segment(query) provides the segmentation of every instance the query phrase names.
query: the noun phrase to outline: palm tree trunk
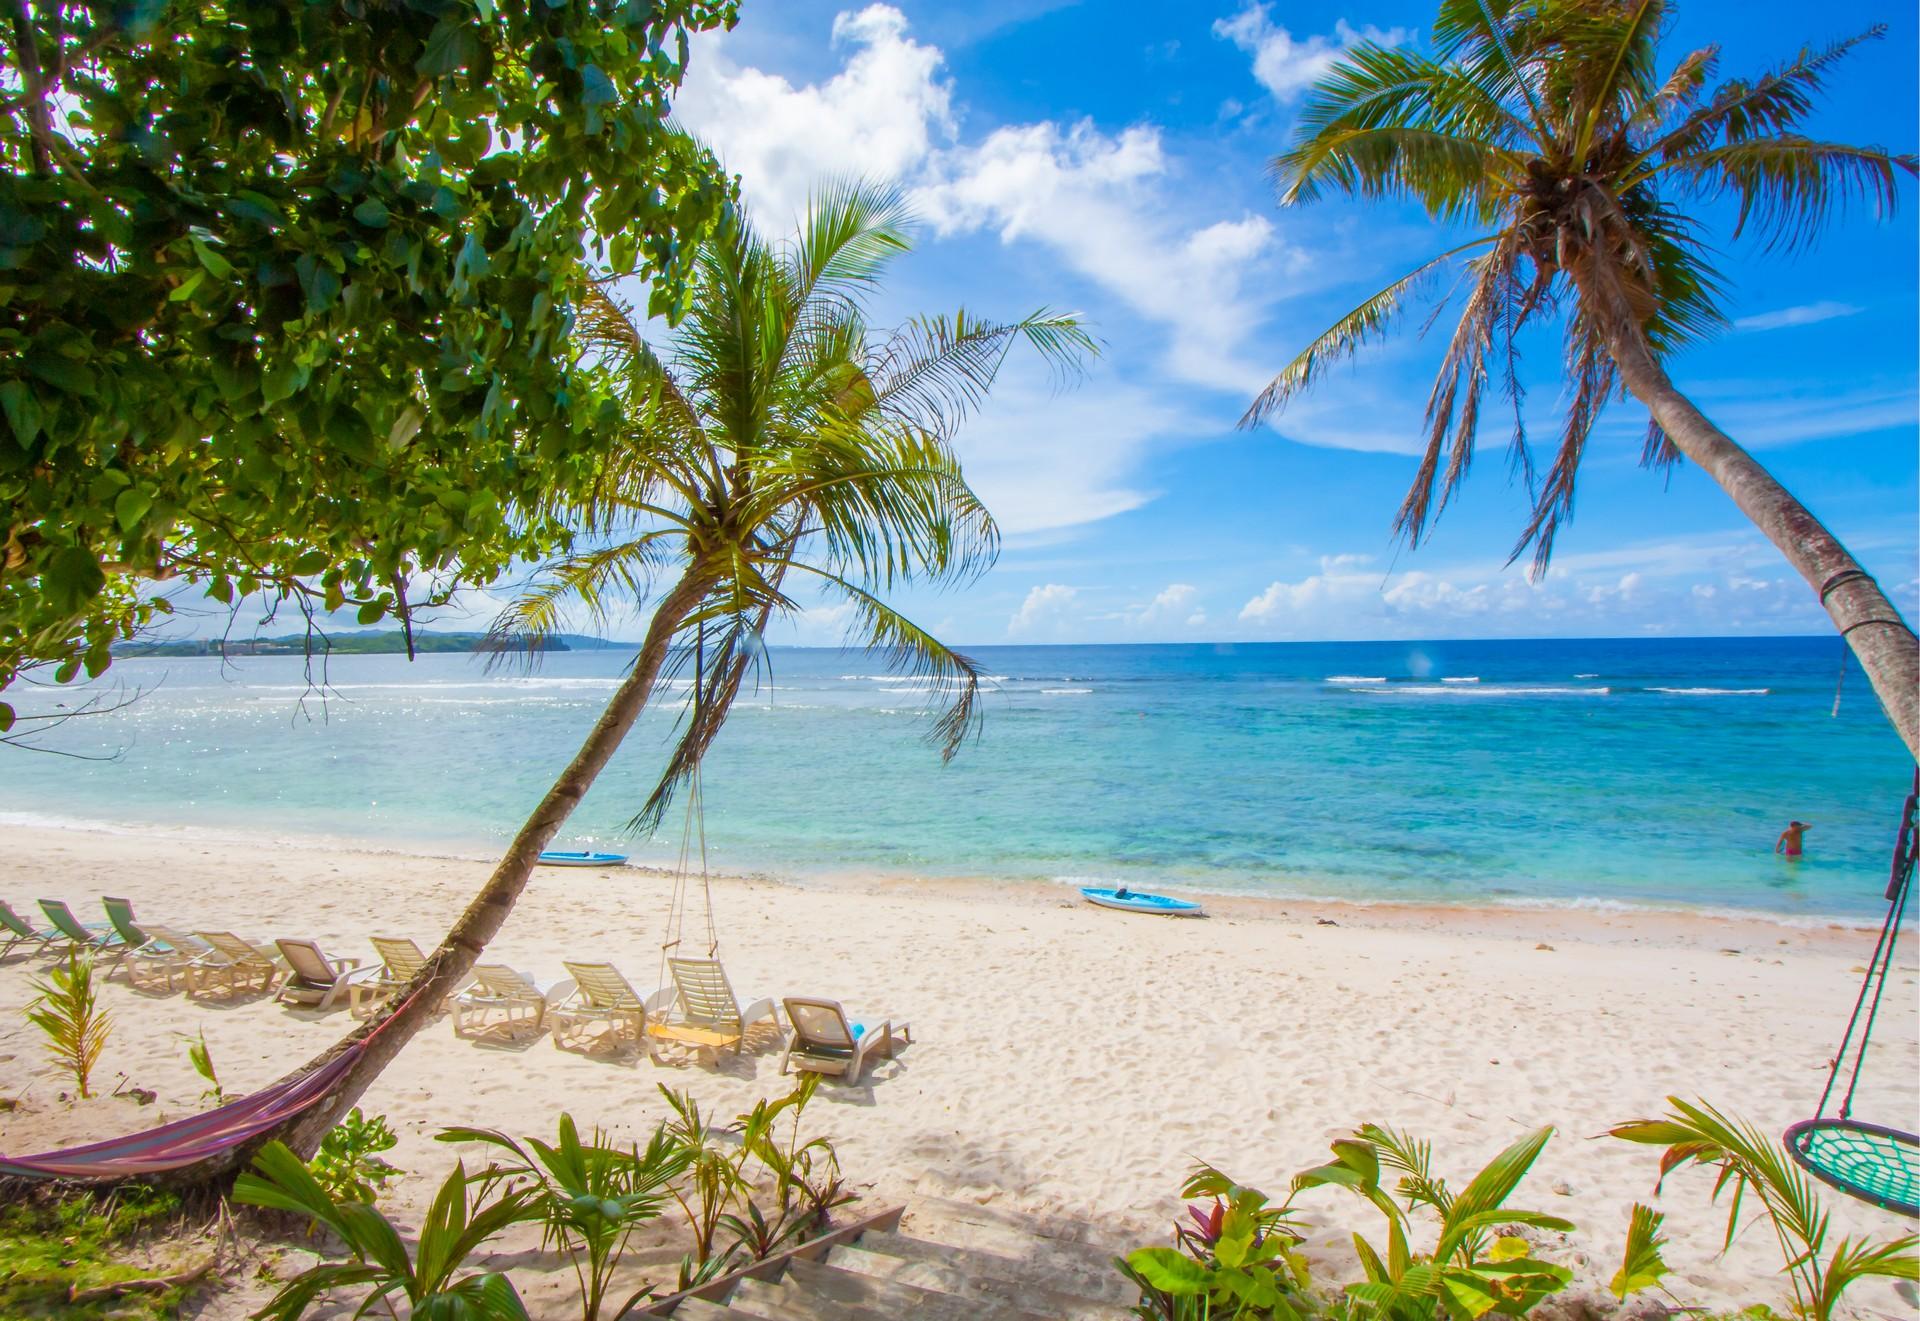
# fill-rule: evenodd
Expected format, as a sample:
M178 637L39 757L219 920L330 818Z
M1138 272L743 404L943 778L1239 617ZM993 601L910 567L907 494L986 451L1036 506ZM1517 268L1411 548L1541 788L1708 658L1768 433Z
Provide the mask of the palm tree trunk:
M1813 589L1863 667L1888 716L1911 754L1920 760L1920 641L1875 581L1827 528L1753 457L1718 428L1677 389L1637 330L1628 327L1608 336L1609 348L1627 388L1642 402L1679 451L1714 478L1734 502L1776 546Z
M310 1158L322 1137L418 1031L434 1017L436 1008L456 987L500 929L525 886L541 852L582 800L646 705L678 629L710 589L717 575L696 563L659 603L636 661L576 755L539 802L484 885L413 981L393 998L388 1008L303 1068L312 1068L382 1026L381 1038L354 1062L335 1092L282 1129L261 1136L242 1151L227 1153L173 1174L168 1184L195 1186L222 1180L237 1172L257 1147L276 1136L304 1158Z

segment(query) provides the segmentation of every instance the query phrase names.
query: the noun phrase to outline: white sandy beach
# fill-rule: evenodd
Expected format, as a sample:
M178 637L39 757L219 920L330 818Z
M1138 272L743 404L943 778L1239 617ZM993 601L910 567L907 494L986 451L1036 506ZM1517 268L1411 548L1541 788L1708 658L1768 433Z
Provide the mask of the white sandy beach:
M858 1087L824 1086L811 1117L836 1139L845 1171L877 1207L929 1194L1095 1221L1117 1249L1163 1240L1183 1174L1200 1157L1274 1193L1360 1121L1384 1122L1434 1140L1441 1169L1460 1181L1525 1129L1551 1123L1559 1132L1513 1203L1574 1217L1581 1229L1553 1251L1594 1288L1614 1272L1631 1202L1652 1197L1656 1151L1594 1137L1614 1122L1659 1112L1668 1093L1704 1098L1773 1132L1811 1113L1873 939L1872 931L1658 914L1352 907L1326 903L1215 900L1209 921L1178 922L1100 911L1053 887L856 879L800 886L745 878L714 882L722 955L743 998L788 993L837 997L862 1019L911 1019L917 1044ZM234 849L192 836L12 829L0 864L0 893L25 913L40 895L67 898L92 921L102 892L129 896L145 919L179 927L318 937L332 952L368 957L367 934L405 934L430 947L486 874L484 862L399 856L334 847ZM548 1135L561 1108L626 1138L649 1130L665 1113L655 1083L687 1088L715 1115L730 1116L784 1087L771 1037L741 1057L667 1065L558 1052L545 1035L517 1050L459 1041L443 1019L416 1039L362 1100L403 1134L393 1160L409 1173L387 1204L412 1220L455 1154L430 1136L456 1122ZM198 1108L202 1089L176 1033L203 1029L227 1088L244 1091L277 1078L348 1028L348 1015L291 1012L263 999L228 1007L138 994L115 980L105 997L117 1021L99 1076L109 1092L125 1079L160 1096L149 1108L120 1098L70 1106L21 1013L38 960L11 958L0 971L0 1093L20 1101L0 1118L0 1152L25 1153L147 1126ZM546 982L562 977L562 957L609 958L644 992L654 986L670 881L660 873L540 870L490 953ZM1664 1195L1675 1294L1713 1308L1785 1300L1772 1236L1757 1227L1723 1257L1706 1177L1674 1178ZM1913 949L1896 968L1856 1115L1911 1129L1920 1100ZM1378 1236L1376 1214L1326 1189L1304 1200L1330 1263L1353 1229ZM1835 1231L1895 1234L1910 1226L1834 1194ZM1861 1288L1856 1303L1891 1316L1913 1311L1889 1287Z

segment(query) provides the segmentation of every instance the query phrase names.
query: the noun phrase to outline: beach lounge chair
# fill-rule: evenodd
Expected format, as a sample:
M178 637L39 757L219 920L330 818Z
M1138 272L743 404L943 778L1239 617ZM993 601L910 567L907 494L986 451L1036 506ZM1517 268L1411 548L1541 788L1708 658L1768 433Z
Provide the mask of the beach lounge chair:
M589 1047L604 1039L617 1045L623 1040L642 1043L651 1002L644 1002L612 964L565 961L564 965L574 982L570 990L555 989L555 994L548 1002L548 1014L557 1048ZM587 1030L598 1025L607 1031L594 1035ZM660 1002L665 998L657 992L651 1001Z
M109 975L130 950L120 935L102 924L82 924L63 900L40 899L39 904L60 938L66 939L72 949L91 950L96 956L109 955L113 961L108 970Z
M328 1010L347 992L351 979L360 967L358 958L330 959L312 939L279 938L275 944L289 971L275 997L277 1001Z
M134 950L147 943L149 936L135 921L131 901L124 898L103 897L102 905L112 929L116 932L129 950Z
M537 1033L545 1020L550 995L558 997L573 989L574 983L565 981L544 994L526 975L504 965L480 963L471 970L476 981L451 999L455 1035L483 1035L497 1032L510 1037L522 1032Z
M897 1050L911 1043L910 1025L884 1022L873 1028L850 1022L839 1001L802 997L786 997L783 1002L792 1028L781 1064L782 1075L792 1068L839 1076L847 1083L857 1083L869 1059L893 1057Z
M411 938L374 936L369 940L381 962L370 976L353 978L349 987L349 1010L356 1018L370 1017L380 1005L404 986L425 966L426 956Z
M0 944L0 959L4 957L18 945L32 944L43 950L57 940L61 939L60 933L51 929L39 930L17 914L4 901L0 901L0 939L4 939L4 944Z
M670 959L668 965L672 980L672 997L664 1013L653 1013L645 1027L650 1040L665 1040L707 1049L732 1048L737 1054L741 1049L747 1029L760 1020L775 1020L774 1004L770 999L759 999L742 1011L720 962L713 959Z
M188 963L181 971L188 996L212 992L231 996L269 991L280 971L274 956L230 932L202 932L194 933L211 948Z
M148 940L132 950L124 964L130 984L137 989L148 992L171 993L184 979L185 969L197 959L211 951L212 947L198 938L159 925L149 924L141 929Z

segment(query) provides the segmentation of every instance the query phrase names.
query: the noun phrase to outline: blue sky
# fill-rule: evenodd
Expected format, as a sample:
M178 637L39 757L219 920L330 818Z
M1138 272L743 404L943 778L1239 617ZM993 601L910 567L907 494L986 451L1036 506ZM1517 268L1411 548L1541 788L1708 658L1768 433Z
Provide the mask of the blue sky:
M876 320L953 307L1010 316L1044 305L1084 313L1106 350L1082 386L1057 395L1038 371L1010 368L992 406L962 436L962 457L1006 532L998 566L964 590L905 597L914 616L958 643L1819 632L1826 624L1810 593L1706 477L1684 469L1665 482L1637 467L1643 412L1617 404L1583 473L1576 516L1544 581L1503 563L1525 515L1524 493L1506 482L1503 432L1491 430L1467 491L1417 551L1394 544L1388 525L1413 469L1421 409L1438 350L1414 322L1259 432L1234 426L1253 393L1314 333L1445 241L1414 209L1337 203L1280 211L1264 168L1287 139L1303 87L1343 44L1360 36L1419 43L1430 6L1380 0L1359 4L890 3L866 6L746 0L736 32L700 43L677 113L722 154L764 230L786 229L813 180L851 172L895 181L923 217L916 251L894 270ZM1911 612L1916 590L1915 189L1891 224L1855 210L1814 251L1785 257L1730 238L1730 216L1709 214L1732 292L1733 329L1670 364L1677 382L1829 522ZM1853 57L1816 125L1823 135L1914 149L1915 17L1910 6L1694 3L1682 7L1668 44L1672 57L1720 40L1723 76L1754 71L1883 19L1892 30ZM1528 413L1536 434L1551 434L1559 384L1551 351L1536 354ZM782 640L832 642L841 617L820 609L791 624Z
M1036 365L1016 361L959 442L970 478L999 518L1005 545L994 569L961 589L895 595L911 616L954 644L1821 633L1830 627L1809 590L1706 477L1684 466L1666 479L1637 466L1646 416L1635 403L1613 405L1583 465L1577 508L1543 580L1504 562L1528 510L1524 491L1507 482L1503 427L1483 426L1477 469L1428 542L1413 550L1392 541L1389 524L1412 474L1438 343L1420 336L1421 316L1256 432L1235 426L1251 398L1307 341L1367 296L1449 243L1415 208L1338 202L1280 210L1265 165L1286 144L1304 87L1352 40L1420 43L1432 9L1412 0L1164 5L1106 0L977 0L969 5L746 0L735 32L699 38L676 114L719 151L764 232L787 231L816 182L855 174L897 183L922 217L915 250L896 265L874 311L878 325L951 308L1010 318L1044 306L1084 314L1105 350L1085 382L1061 394ZM1891 223L1856 207L1813 250L1784 256L1732 238L1730 209L1704 213L1731 290L1729 332L1669 363L1674 379L1838 532L1911 617L1916 603L1917 190L1908 180ZM1718 40L1722 77L1752 73L1883 20L1891 30L1848 60L1812 131L1841 140L1915 149L1916 19L1913 6L1851 0L1817 9L1773 0L1693 0L1680 6L1664 63ZM1528 429L1551 441L1559 396L1556 352L1542 339L1529 373ZM773 635L774 642L838 643L849 611L814 604ZM484 627L498 598L476 592L432 622L440 629ZM173 632L218 633L224 620L185 603ZM635 639L645 630L639 613L602 631Z

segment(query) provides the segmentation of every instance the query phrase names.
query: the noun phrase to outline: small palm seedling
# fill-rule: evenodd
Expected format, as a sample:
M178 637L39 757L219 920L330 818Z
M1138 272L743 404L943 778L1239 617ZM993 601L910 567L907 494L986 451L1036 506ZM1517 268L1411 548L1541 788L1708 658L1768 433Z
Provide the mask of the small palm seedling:
M188 1044L188 1058L193 1068L210 1086L202 1094L202 1099L212 1099L216 1106L224 1105L228 1098L217 1075L208 1044L204 1037L204 1030L199 1030L192 1038L178 1033Z
M674 1114L660 1130L681 1159L684 1176L671 1187L671 1194L687 1222L693 1237L693 1250L682 1260L678 1288L685 1289L723 1272L729 1254L714 1251L722 1223L742 1194L744 1181L740 1168L745 1148L729 1148L707 1124L696 1102L690 1095L661 1086L660 1090Z
M324 1135L308 1169L324 1190L337 1201L374 1202L386 1183L399 1176L401 1171L379 1157L378 1153L392 1149L399 1141L382 1115L366 1118L360 1108L355 1106L341 1122Z
M806 1073L791 1093L775 1100L758 1102L753 1111L739 1117L737 1125L744 1150L775 1178L776 1223L788 1226L781 1238L810 1230L824 1221L833 1208L853 1199L846 1190L832 1141L820 1134L801 1141L802 1116L820 1081L820 1074ZM764 1236L740 1235L756 1258L767 1256L773 1249L753 1246ZM783 1142L776 1137L777 1120L789 1111L792 1120ZM743 1231L757 1220L757 1213L747 1221L734 1220L733 1227Z
M338 1289L365 1287L367 1292L355 1315L364 1315L396 1298L405 1299L407 1314L422 1321L529 1321L525 1308L507 1275L480 1271L455 1278L465 1262L485 1243L509 1226L539 1218L534 1192L510 1188L494 1197L490 1181L475 1186L458 1164L435 1195L411 1255L396 1227L371 1204L332 1196L288 1147L277 1141L268 1143L254 1159L254 1171L241 1174L235 1182L234 1199L243 1203L305 1216L332 1231L351 1253L352 1261L319 1263L288 1282L256 1316L273 1321L296 1321L323 1294Z
M1295 1176L1295 1191L1322 1186L1343 1186L1370 1202L1388 1218L1388 1238L1384 1255L1357 1234L1354 1240L1367 1280L1348 1286L1347 1293L1363 1314L1401 1321L1421 1321L1440 1316L1477 1317L1490 1310L1519 1316L1571 1283L1571 1270L1533 1257L1527 1239L1497 1234L1499 1227L1522 1226L1565 1232L1574 1228L1569 1221L1540 1212L1508 1208L1504 1205L1553 1135L1550 1126L1533 1131L1500 1153L1457 1194L1431 1170L1431 1144L1370 1123L1332 1145L1334 1161ZM1431 1255L1416 1255L1410 1248L1412 1213L1423 1207L1438 1220L1438 1237ZM1381 1186L1384 1171L1400 1175L1392 1193Z
M1881 1277L1912 1281L1920 1277L1915 1235L1880 1241L1843 1238L1828 1248L1830 1219L1810 1177L1794 1165L1786 1150L1751 1125L1733 1120L1703 1102L1692 1104L1670 1096L1671 1114L1661 1119L1632 1121L1609 1130L1613 1137L1666 1148L1660 1163L1660 1179L1689 1163L1716 1169L1713 1197L1732 1190L1724 1246L1730 1246L1749 1198L1760 1205L1779 1243L1793 1291L1795 1313L1811 1321L1831 1321L1847 1289L1864 1278ZM1665 1269L1656 1244L1649 1242L1636 1267L1631 1245L1623 1276L1656 1280ZM1645 1208L1635 1207L1636 1228Z
M72 950L65 965L53 968L46 978L34 978L31 984L38 996L28 1007L27 1018L46 1035L47 1052L61 1070L72 1077L82 1100L90 1097L89 1079L104 1050L111 1030L111 1016L99 1006L93 977L94 959Z
M610 1145L598 1129L583 1143L571 1114L562 1113L555 1145L529 1137L523 1144L494 1129L450 1128L437 1135L442 1142L481 1142L505 1151L509 1157L476 1176L487 1183L531 1179L532 1207L543 1224L546 1247L562 1252L576 1271L583 1321L598 1321L607 1302L612 1276L631 1236L639 1226L657 1217L669 1199L671 1182L686 1171L691 1154L668 1136L664 1125L656 1130L647 1147L623 1150ZM646 1285L608 1315L616 1321L653 1294Z

